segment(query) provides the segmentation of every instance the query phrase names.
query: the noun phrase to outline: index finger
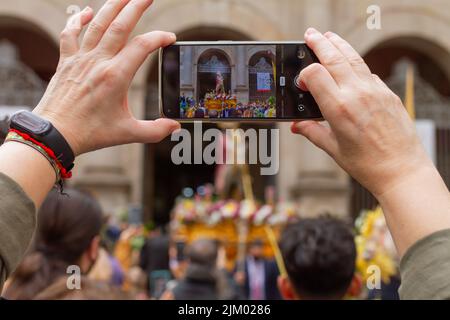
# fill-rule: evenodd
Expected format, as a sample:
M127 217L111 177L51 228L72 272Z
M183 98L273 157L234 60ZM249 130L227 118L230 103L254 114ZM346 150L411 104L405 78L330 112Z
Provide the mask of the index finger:
M115 62L129 78L134 77L135 74L150 54L159 48L168 46L176 41L176 35L169 32L154 31L135 37L123 50L116 55Z
M82 42L81 48L85 51L89 51L95 48L100 41L106 31L111 23L126 5L130 0L108 0L103 6L90 24Z
M305 40L308 46L314 51L320 62L329 72L335 80L338 85L348 83L353 81L357 78L351 66L348 61L338 49L333 45L329 39L328 39L314 28L309 28L305 34Z
M126 44L131 33L144 13L149 7L152 4L153 0L131 0L119 14L109 27L99 45L100 49L112 55L117 54Z
M357 76L364 80L372 80L372 73L362 57L360 55L350 44L338 35L332 32L327 32L324 36L328 38L331 42L346 58Z

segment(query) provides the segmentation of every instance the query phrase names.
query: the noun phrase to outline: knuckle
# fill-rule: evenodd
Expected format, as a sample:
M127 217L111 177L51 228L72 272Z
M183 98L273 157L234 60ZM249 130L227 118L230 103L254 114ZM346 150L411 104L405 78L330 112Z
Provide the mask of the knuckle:
M149 45L149 43L145 37L141 35L136 37L133 40L134 45L138 47L143 49L147 49Z
M71 37L72 33L72 31L70 31L70 30L66 28L66 29L63 30L60 34L60 39L64 40L70 37Z
M348 58L349 62L352 66L356 66L357 67L365 65L365 62L363 58L355 55Z
M369 107L375 104L375 101L377 94L374 90L370 88L363 85L361 85L353 89L353 92L349 93L350 100L356 105L358 106L362 106Z
M363 92L361 92L356 95L356 102L358 105L367 106L371 106L373 102L372 96L367 94Z
M118 71L115 70L115 68L107 67L100 73L99 82L107 86L112 86L116 83L118 76Z
M89 31L96 34L103 33L106 31L106 27L103 25L95 21L93 21L89 26Z
M345 62L343 57L337 54L331 53L325 53L323 57L323 63L326 65L334 66L335 65L340 65L344 63Z
M394 104L397 105L403 106L403 102L400 97L392 92L391 93L391 98Z
M301 78L307 78L314 77L319 74L320 74L322 70L322 66L321 65L317 63L313 63L301 71Z
M342 101L338 101L340 102L337 102L337 115L344 119L352 120L354 119L354 115L346 102Z
M347 104L346 100L340 97L338 98L336 98L335 103L336 109L337 109L339 113L346 112L347 110Z
M112 33L119 34L124 33L128 31L128 29L127 25L123 23L118 21L114 21L110 26L110 29Z
M65 58L60 60L58 67L59 70L64 72L71 68L72 62L72 60L68 58Z

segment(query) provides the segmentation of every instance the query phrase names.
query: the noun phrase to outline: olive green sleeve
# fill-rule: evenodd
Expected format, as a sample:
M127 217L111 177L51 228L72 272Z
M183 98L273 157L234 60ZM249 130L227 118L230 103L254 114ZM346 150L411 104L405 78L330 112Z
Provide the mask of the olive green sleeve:
M17 183L5 175L0 172L0 294L4 283L9 275L13 272L20 262L29 246L33 235L36 224L36 210L34 204Z
M450 299L450 230L442 230L431 235L419 241L410 248L404 256L400 264L400 270L402 282L399 292L401 299L413 300L418 299Z

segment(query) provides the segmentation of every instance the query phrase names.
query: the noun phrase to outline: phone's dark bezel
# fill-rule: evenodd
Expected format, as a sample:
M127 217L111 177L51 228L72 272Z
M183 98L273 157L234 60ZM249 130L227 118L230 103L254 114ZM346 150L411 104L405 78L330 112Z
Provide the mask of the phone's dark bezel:
M308 111L300 117L279 117L278 113L276 118L217 118L211 119L193 118L189 119L185 118L180 118L180 109L169 106L178 106L180 94L180 46L190 46L245 45L276 45L276 55L277 71L281 70L282 58L280 52L282 45L304 45L313 62L319 62L314 53L308 48L304 42L233 42L227 41L223 42L219 41L217 42L178 42L170 46L160 50L160 69L160 112L161 116L183 122L194 122L196 121L207 122L273 122L303 120L322 120L323 118L319 108L312 96L308 100L310 105L307 106ZM277 93L277 103L282 100L281 95L280 76L277 75L276 83ZM167 63L172 63L169 68L178 72L169 71ZM166 58L168 55L172 55L171 60ZM309 92L305 94L310 96ZM175 62L173 59L175 55Z

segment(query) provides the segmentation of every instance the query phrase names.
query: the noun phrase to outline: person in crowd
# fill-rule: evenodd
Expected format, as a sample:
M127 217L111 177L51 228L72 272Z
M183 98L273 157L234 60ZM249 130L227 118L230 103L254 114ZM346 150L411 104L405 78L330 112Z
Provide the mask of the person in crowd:
M180 98L180 107L182 114L184 114L188 108L188 105L184 92Z
M281 298L277 285L277 280L279 273L276 263L272 260L267 260L264 256L264 243L258 239L250 243L248 251L248 255L245 262L245 271L243 274L239 270L235 275L235 281L243 287L244 295L245 299L250 300L280 300Z
M89 278L94 280L103 281L117 287L122 287L125 279L125 275L123 270L119 262L111 253L106 246L102 240L100 247L97 260L96 261L89 273Z
M156 298L149 295L148 286L148 278L144 272L141 268L137 266L132 266L126 274L124 290L128 296L129 296L134 300L146 300Z
M218 275L217 268L218 248L217 244L211 240L202 239L194 242L186 249L187 263L187 267L185 273L184 278L177 283L171 290L169 289L162 297L163 300L220 300L220 295L218 285Z
M293 133L303 135L326 152L349 174L369 190L379 200L399 254L402 258L400 269L402 280L400 298L450 298L450 194L442 178L420 142L414 126L401 101L378 77L373 75L361 57L345 40L331 32L323 34L310 27L305 34L305 42L314 52L320 61L302 70L299 79L299 86L313 95L329 125L311 120L292 124ZM148 121L137 120L131 113L127 99L128 90L134 76L149 54L176 41L175 34L164 32L151 32L129 39L143 13L151 6L152 0L130 1L109 0L95 16L93 10L88 7L71 18L61 35L60 48L60 62L43 98L33 112L34 116L54 127L71 150L75 158L85 153L103 148L132 143L157 143L180 128L180 123L167 119ZM0 288L19 264L30 243L36 224L36 213L60 174L55 160L44 154L36 144L8 140L0 149L0 194L2 198L0 206Z
M169 258L170 256L169 262L170 270L175 280L180 280L184 276L187 265L187 260L185 255L186 251L186 245L184 241L176 240L178 239L172 239L169 250Z
M214 119L219 117L219 114L217 110L209 110L209 115L208 113L209 118L214 118Z
M43 204L38 214L38 225L33 246L31 252L26 256L13 275L4 296L9 299L29 300L34 298L41 292L51 285L61 277L66 276L70 271L69 267L76 266L84 274L88 274L98 258L100 237L99 236L103 222L102 211L97 201L89 195L76 190L65 190L66 195L61 195L56 191L52 191Z
M169 263L170 259L169 255L170 243L170 236L165 232L163 232L162 227L153 230L140 252L140 259L139 266L145 273L149 281L148 282L149 286L148 289L152 297L159 297L163 292L158 292L156 283L170 280L172 276L170 271L170 267Z
M306 300L315 299L326 300L331 299L338 300L344 298L349 289L355 274L356 252L356 247L352 231L343 221L330 217L303 219L294 224L288 225L282 234L280 241L280 248L288 275L287 277L280 276L278 280L278 286L284 299L289 300Z
M205 117L205 111L201 108L197 108L195 112L195 118L199 118L200 119Z

